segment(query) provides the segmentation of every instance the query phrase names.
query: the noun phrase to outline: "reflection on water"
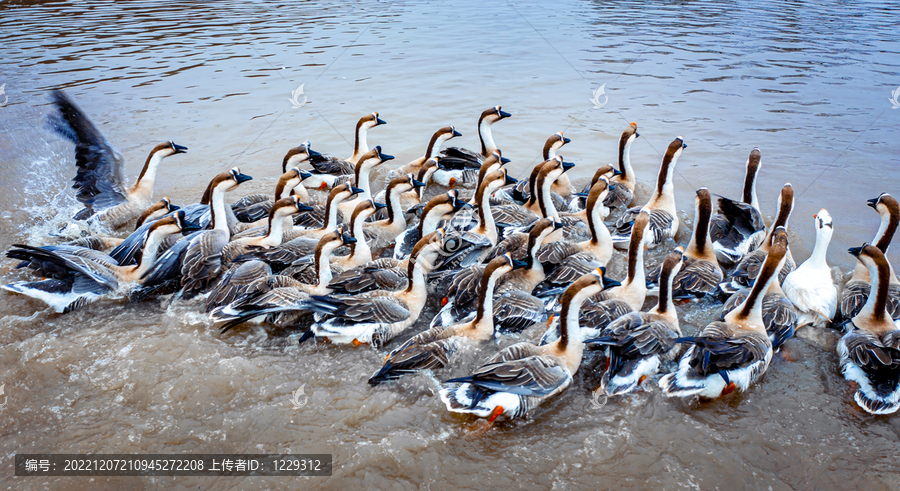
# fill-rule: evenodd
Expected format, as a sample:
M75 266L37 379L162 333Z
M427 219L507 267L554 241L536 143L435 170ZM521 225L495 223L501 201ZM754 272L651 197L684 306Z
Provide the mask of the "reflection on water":
M707 2L700 4L647 5L642 2L472 3L409 2L321 3L221 2L207 6L184 2L5 2L0 17L4 35L0 78L10 102L0 109L0 207L0 245L37 240L49 228L31 229L71 205L72 149L42 126L48 90L65 86L126 156L128 177L135 176L154 142L173 139L190 147L189 155L164 164L156 190L179 204L197 201L210 175L235 164L255 178L244 192L267 191L275 181L284 150L306 139L327 155L350 155L354 122L363 114L377 110L389 124L370 132L370 145L380 144L401 163L419 156L435 128L453 123L464 135L461 146L476 147L475 120L482 109L499 103L514 116L495 126L494 137L518 175L534 164L546 135L562 130L572 141L563 151L576 178L588 178L598 164L614 160L616 138L630 121L638 121L641 136L631 151L640 181L652 182L662 149L677 134L688 142L675 181L678 207L690 214L696 187L736 197L748 152L759 145L764 159L759 192L765 213L772 213L781 184L791 181L798 193L791 234L794 257L805 259L815 240L810 216L826 206L836 222L829 261L846 269L853 261L845 250L872 238L878 219L863 201L885 191L899 194L897 117L887 99L900 82L895 6L831 2ZM423 481L432 487L539 488L619 487L708 488L897 488L898 418L870 418L853 407L832 350L794 339L776 359L764 381L746 395L701 406L666 400L655 390L593 408L589 390L598 382L596 369L585 369L574 386L531 420L505 424L481 436L467 436L472 424L446 414L435 395L435 381L422 375L373 391L363 382L384 355L373 350L320 345L297 348L292 340L249 328L221 338L192 303L163 301L137 306L99 304L65 317L35 310L37 304L4 294L0 324L0 378L10 399L0 424L6 455L18 452L334 452L335 477L291 482L262 478L227 483L245 489L291 486L413 488ZM72 489L159 487L177 481L98 478L94 481L59 480L47 485ZM714 306L692 305L681 310L690 333L716 315ZM512 338L464 356L457 368L435 375L440 379L460 374ZM305 382L310 405L292 412L290 393ZM309 103L294 109L289 97L302 83ZM608 103L595 110L590 94L604 83ZM210 480L177 480L179 486L219 487ZM14 488L43 487L44 481L9 480ZM2 278L16 277L3 262Z

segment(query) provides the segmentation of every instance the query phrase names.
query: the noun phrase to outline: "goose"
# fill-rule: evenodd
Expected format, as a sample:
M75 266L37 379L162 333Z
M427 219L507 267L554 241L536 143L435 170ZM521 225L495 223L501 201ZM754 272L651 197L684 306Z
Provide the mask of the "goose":
M447 380L439 394L449 411L485 418L491 423L498 419L510 419L523 416L550 398L566 389L570 385L581 363L584 349L584 334L579 325L579 309L585 300L603 289L603 277L601 272L597 271L582 276L566 289L562 296L560 338L551 344L539 346L529 343L517 343L499 352L471 375Z
M604 203L609 208L625 207L626 208L630 206L634 196L634 192L636 185L635 173L630 160L630 153L631 147L635 140L640 136L637 130L637 122L631 122L629 126L625 129L620 137L618 145L618 160L619 172L610 179L610 183L614 185L615 189L608 195Z
M679 223L675 206L673 175L677 161L686 145L680 135L670 143L664 156L659 171L656 189L647 204L642 207L629 208L617 221L615 225L615 232L612 237L614 243L627 243L631 230L631 222L642 209L648 209L651 215L650 226L650 234L652 238L648 243L648 247L653 248L660 244L667 238L674 238L678 231Z
M760 247L746 254L741 261L732 272L730 281L720 284L720 288L726 293L735 293L738 289L749 287L755 280L768 252L774 232L779 226L787 229L789 219L793 209L794 201L794 192L790 183L786 183L783 187L778 200L778 212L775 221L769 229ZM796 267L788 246L785 261L785 266L779 273L779 283L783 282L784 278Z
M827 251L833 232L833 221L826 209L821 209L814 217L816 229L816 240L814 248L809 258L785 278L784 282L781 286L786 296L800 313L797 323L798 328L810 324L816 327L825 327L832 322L837 311L838 291L832 279L831 271L826 258Z
M387 123L379 117L378 112L374 112L361 118L358 122L355 129L355 138L353 155L346 159L330 157L319 154L311 155L309 161L314 170L313 175L308 184L312 187L323 190L328 189L351 180L355 172L355 167L361 157L369 152L367 141L368 130Z
M854 399L861 408L872 414L893 414L900 408L900 329L887 310L887 302L889 286L890 266L879 248L865 243L862 247L850 249L850 253L863 262L869 271L871 281L870 292L877 293L868 297L864 306L849 322L849 330L837 344L842 374L846 380L857 383Z
M505 239L492 253L491 261L506 254L511 254L513 259L524 261L524 267L507 274L497 282L496 294L499 298L494 303L493 312L498 329L509 330L519 330L532 324L540 319L545 306L542 301L530 295L532 291L545 277L544 267L536 257L545 239L561 226L550 219L540 219L525 236L525 243L515 240ZM431 328L444 327L469 319L479 304L480 287L487 265L477 265L459 270L453 277L441 302L442 308L430 324Z
M235 258L252 250L261 249L269 249L281 245L283 239L285 220L291 220L293 214L312 211L313 208L300 202L297 196L280 199L274 203L269 213L266 235L259 237L252 237L236 238L232 240L221 250L221 262L226 265L231 263Z
M452 187L458 184L467 187L473 186L477 172L485 158L489 156L497 147L494 142L491 129L493 124L512 115L501 110L501 106L496 106L483 111L478 121L478 134L481 146L480 152L477 153L463 148L450 147L442 151L441 167L433 176L434 181L443 186Z
M590 299L583 307L581 320L588 338L594 338L611 322L625 314L642 309L647 293L644 264L644 251L652 236L649 232L650 222L650 210L642 210L635 219L627 256L627 278L621 283L606 279L605 288L601 294ZM549 328L540 339L541 344L552 342L558 335L559 325ZM599 268L604 274L606 268Z
M424 155L404 165L390 171L387 176L388 181L401 176L411 173L417 175L422 166L428 161L437 156L443 143L453 138L463 135L452 126L449 126L441 128L434 133L430 139Z
M555 159L560 148L572 140L563 136L563 132L559 132L550 136L545 143L542 152L543 161ZM550 190L565 199L570 199L573 193L573 189L568 175L564 173L557 178L553 183Z
M872 242L885 255L900 222L900 205L895 198L886 193L883 193L876 198L868 200L867 204L879 213L881 220L879 228ZM843 318L848 319L857 315L869 296L870 280L867 268L858 261L851 278L844 286L840 304L841 313ZM900 284L891 266L891 273L889 277L889 290L887 302L887 308L892 318L896 319L900 318Z
M718 211L713 217L710 223L710 234L716 255L720 263L729 266L739 263L745 255L759 247L766 235L765 226L760 210L756 190L756 180L760 165L761 154L758 148L754 148L751 152L746 163L746 171L743 188L742 201L732 200L721 196L718 201Z
M443 244L443 229L437 231L422 238L413 250L408 262L407 287L399 291L379 290L350 295L313 296L304 308L321 314L312 326L311 335L325 337L333 343L344 344L370 344L376 348L381 348L392 339L412 327L420 315L427 299L427 288L425 278L432 268L436 257Z
M450 190L446 193L440 194L431 199L422 209L419 224L415 227L408 228L397 237L393 254L394 259L406 259L414 246L421 237L434 231L442 221L449 218L454 214L464 209L472 209L471 205L460 199L458 190Z
M660 292L658 304L648 312L633 312L618 318L603 329L598 338L585 340L586 344L598 344L606 348L608 361L601 380L601 384L596 391L602 395L611 396L621 395L637 390L644 380L658 373L661 363L676 359L679 354L674 341L682 335L672 296L673 281L683 263L683 249L679 247L667 256L663 263L660 274Z
M498 148L486 158L479 169L478 176L476 180L475 191L480 187L486 175L499 170L506 164L510 162L510 159L502 157L502 153ZM468 202L472 205L476 205L475 195L474 192Z
M552 272L546 277L543 286L539 288L541 296L555 295L577 278L595 268L606 266L612 258L613 248L610 234L604 222L610 211L604 204L605 198L608 194L610 185L606 177L602 177L590 188L586 210L588 227L591 233L590 239L581 242L557 241L543 245L537 256L538 260L552 268Z
M684 254L684 263L680 270L674 278L671 294L676 298L701 297L706 295L717 294L719 285L723 281L724 275L718 263L716 255L710 242L709 231L709 224L711 213L711 195L705 187L700 189L696 192L695 205L695 217L692 237ZM659 276L659 271L650 274L651 281L655 282L655 278Z
M387 203L388 217L384 219L365 223L364 232L371 248L377 251L386 247L395 242L396 238L406 230L407 222L400 203L401 195L408 191L425 186L425 184L415 179L411 173L394 179L387 184Z
M434 370L446 367L452 355L460 349L464 342L486 342L495 336L495 328L493 320L493 297L495 286L502 276L518 268L524 267L526 263L514 259L507 253L490 261L485 267L479 282L477 306L474 318L470 321L444 326L433 327L411 338L387 356L382 367L368 379L368 384L375 385L399 378L403 375L424 370Z
M172 204L168 197L164 197L163 199L153 204L149 207L139 216L135 225L135 230L141 227L144 223L153 222L181 208Z
M221 252L230 240L231 234L227 221L223 219L226 215L225 194L253 178L240 172L239 168L235 167L229 171L218 174L207 187L210 197L210 230L204 230L181 239L165 252L149 271L144 273L142 287L130 296L136 301L157 293L180 290L182 298L189 299L206 288L217 279L222 271L222 263Z
M664 376L658 382L667 397L687 397L695 395L710 400L737 390L745 391L764 374L772 358L774 352L762 318L762 295L776 279L778 270L784 265L787 249L787 238L784 228L780 226L781 233L773 234L774 240L769 248L764 264L749 295L738 307L727 314L723 320L710 323L696 336L676 339L677 343L690 345L679 361L675 371Z
M89 248L67 245L38 247L16 244L7 253L8 257L25 261L20 267L26 266L49 278L33 282L25 281L2 285L3 290L35 298L45 303L57 312L68 313L107 294L122 290L130 290L140 283L142 277L155 263L161 242L166 236L199 230L195 223L186 222L184 211L177 211L172 215L158 220L149 227L147 239L144 243L139 264L122 266L112 257Z
M763 322L774 350L779 350L786 340L794 336L798 324L799 312L787 296L778 282L774 281L765 292L762 301L762 314ZM739 306L750 293L747 288L742 288L728 298L723 307L723 317ZM779 227L773 236L780 234L783 228Z
M331 293L329 284L333 276L333 269L330 262L334 251L341 246L352 246L356 240L340 231L335 231L324 235L318 241L311 261L302 269L301 273L293 276L286 274L263 274L267 269L258 265L253 267L257 272L256 278L248 278L240 283L229 276L210 294L210 298L223 298L212 309L208 309L210 318L215 322L228 321L222 326L221 333L250 320L265 321L278 325L290 324L302 314L292 307L310 299L310 295L327 295ZM235 275L249 264L262 261L250 261L234 269ZM259 312L273 308L287 310L284 312Z
M280 199L296 196L301 203L311 203L309 194L302 182L312 176L309 172L304 171L297 167L293 167L282 174L276 184L274 198L270 195L249 195L232 204L231 208L238 220L244 223L251 223L255 225L259 221L267 218L274 202ZM285 221L285 227L295 225L292 218L290 222ZM260 230L254 230L253 234L258 234ZM321 207L323 217L325 207ZM244 230L241 234L250 234Z
M607 165L599 166L590 182L585 184L582 192L575 194L575 198L568 205L569 210L569 215L576 216L583 221L587 221L586 201L592 187L602 177L606 178L609 183L611 193L617 187L611 184L610 179L615 176L620 175L620 172L611 165Z
M187 148L170 141L158 144L151 150L137 179L131 187L126 187L123 181L124 161L122 155L102 134L73 100L61 90L54 90L51 95L56 111L50 117L50 125L57 133L76 144L76 165L78 170L74 179L73 188L78 190L75 198L86 207L75 215L75 220L90 220L110 228L116 228L140 216L151 204L156 175L160 164L166 157L187 152Z
M365 239L364 228L364 224L367 218L373 215L379 210L387 206L381 203L377 203L372 200L367 200L358 204L351 217L349 229L351 237L356 240L349 247L349 254L345 256L335 256L333 261L336 266L342 270L346 271L368 263L372 261L372 254L371 249Z
M353 184L361 190L354 199L347 199L338 205L338 211L343 218L348 222L353 211L359 203L372 198L370 186L370 173L375 167L395 158L382 152L381 146L376 146L374 149L363 155L355 165L354 183Z

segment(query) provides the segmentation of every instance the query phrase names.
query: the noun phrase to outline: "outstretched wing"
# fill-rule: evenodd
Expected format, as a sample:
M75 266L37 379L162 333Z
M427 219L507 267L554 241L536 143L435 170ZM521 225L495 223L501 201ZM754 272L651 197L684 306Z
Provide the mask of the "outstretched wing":
M76 144L76 151L75 155L77 171L74 181L73 188L78 190L76 198L94 213L126 201L126 193L122 175L123 165L123 158L120 152L112 146L74 102L62 91L56 90L51 95L57 111L49 116L50 127Z

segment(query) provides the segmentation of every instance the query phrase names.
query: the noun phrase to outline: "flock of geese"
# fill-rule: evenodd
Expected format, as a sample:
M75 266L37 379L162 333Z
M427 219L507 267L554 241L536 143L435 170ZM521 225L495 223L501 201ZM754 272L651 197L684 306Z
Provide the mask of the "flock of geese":
M560 133L550 136L528 179L512 180L492 136L492 125L511 116L498 106L485 110L478 119L479 151L442 145L461 133L449 126L433 134L422 157L390 171L384 189L374 190L369 175L393 157L367 144L368 131L386 123L374 112L356 124L354 154L345 159L321 155L306 142L286 153L274 195L249 195L231 203L225 196L252 178L235 168L212 177L199 202L178 208L167 199L152 203L155 176L163 160L188 150L170 141L154 146L133 186L123 184L122 157L66 94L55 91L51 127L76 144L74 189L84 209L75 217L113 229L137 222L128 237L86 236L65 243L41 246L15 245L6 253L43 279L5 284L3 289L37 299L64 313L108 295L126 295L133 301L174 293L184 300L202 294L206 313L226 331L249 321L283 326L310 325L299 341L316 338L381 348L414 327L430 298L442 306L427 328L391 350L369 381L373 386L424 370L438 371L455 362L461 349L544 322L549 328L538 341L511 344L464 377L447 380L439 393L448 410L494 420L520 417L571 385L586 348L602 350L607 361L598 391L609 397L631 393L662 371L658 385L667 396L713 398L750 387L766 372L775 351L802 326L844 328L837 350L844 377L856 385L855 402L870 414L893 414L900 406L900 281L884 256L900 221L899 203L886 193L867 201L882 220L872 242L849 250L858 260L849 283L836 285L825 257L834 226L826 209L815 215L816 241L811 256L798 267L789 248L787 229L794 202L794 189L786 183L779 194L774 223L765 227L755 189L761 160L758 148L749 153L741 199L718 198L716 213L707 188L696 190L692 236L686 247L675 247L655 271L645 272L645 249L672 244L681 224L675 209L673 171L686 145L680 136L667 146L650 200L634 208L636 175L629 153L639 135L635 122L626 127L618 142L618 166L600 165L589 184L576 193L566 172L573 166L557 154L570 141ZM721 318L689 337L682 333L675 305L706 297L725 299ZM620 260L628 264L621 282L606 277L606 266ZM659 298L651 309L643 310L646 298Z

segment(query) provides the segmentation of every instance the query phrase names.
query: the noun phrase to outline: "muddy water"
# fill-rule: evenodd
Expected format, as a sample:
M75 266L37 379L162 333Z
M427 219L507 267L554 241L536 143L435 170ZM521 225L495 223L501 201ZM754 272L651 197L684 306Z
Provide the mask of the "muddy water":
M845 249L872 238L878 219L864 201L886 191L899 194L897 118L888 99L900 80L895 7L838 2L717 2L651 7L629 2L498 2L293 3L221 2L205 7L186 2L13 2L0 6L2 76L8 102L0 111L0 248L15 242L41 243L75 208L66 184L73 174L72 148L43 127L49 89L66 87L126 157L126 175L135 176L154 142L173 139L191 150L165 162L156 189L177 203L197 202L211 174L235 165L256 178L236 195L270 190L284 151L306 139L325 154L350 155L355 119L376 110L389 124L371 132L370 140L404 163L421 154L433 129L453 123L464 135L459 144L476 149L475 121L480 110L499 103L514 116L495 126L495 138L517 175L527 173L547 135L561 130L572 140L563 153L581 180L615 156L615 140L628 122L637 121L641 135L632 155L641 182L651 184L664 147L679 134L689 143L675 175L677 204L690 215L696 187L737 197L746 156L757 145L764 156L759 192L764 211L772 214L780 185L791 181L798 194L791 234L794 258L805 259L814 243L811 215L827 206L837 230L827 258L845 270L853 264ZM763 380L748 393L705 404L668 400L655 388L595 408L589 395L600 379L592 358L586 362L574 385L527 420L500 424L490 430L446 412L436 395L437 380L462 374L490 353L521 338L508 337L463 354L456 368L372 390L364 382L385 354L371 349L297 344L283 333L248 327L220 337L194 303L164 299L137 305L110 300L61 317L34 302L4 294L0 306L0 379L9 402L0 412L0 482L10 489L348 489L582 489L615 488L777 489L900 488L896 462L900 419L865 415L851 403L851 392L838 373L831 332L790 340ZM188 478L13 478L12 457L17 451L63 453L236 452L335 454L333 478ZM703 303L679 307L685 331L694 332L717 314L718 304ZM295 411L289 397L302 385L309 404ZM290 96L302 83L305 104L294 109ZM0 281L21 277L3 260ZM588 99L603 84L599 109Z

